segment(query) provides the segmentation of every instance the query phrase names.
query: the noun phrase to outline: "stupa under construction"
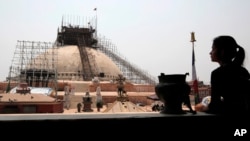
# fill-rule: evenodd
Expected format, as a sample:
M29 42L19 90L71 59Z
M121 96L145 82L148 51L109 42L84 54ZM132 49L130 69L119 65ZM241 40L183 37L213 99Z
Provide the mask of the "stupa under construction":
M29 84L29 86L39 87L56 86L56 82L59 80L66 81L68 80L73 81L90 81L97 77L101 80L108 81L114 80L118 74L122 74L130 83L143 84L156 84L156 79L144 70L139 68L127 60L117 50L116 46L103 36L97 36L96 23L97 19L88 20L86 24L80 25L71 23L66 20L62 20L61 26L58 28L57 37L55 42L17 41L16 47L10 68L9 75L6 79L10 82L16 82L18 83L25 82Z

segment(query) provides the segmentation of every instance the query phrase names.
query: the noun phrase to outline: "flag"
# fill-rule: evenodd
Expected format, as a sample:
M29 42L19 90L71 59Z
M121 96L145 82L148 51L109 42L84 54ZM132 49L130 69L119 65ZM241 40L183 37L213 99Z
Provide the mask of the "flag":
M196 71L195 60L195 56L194 47L193 45L192 52L192 80L193 84L192 87L193 85L193 90L195 98L195 104L198 104L200 101L199 97L198 84L197 76ZM194 44L193 42L197 41L195 39L194 32L192 32L191 35L191 42Z
M198 84L197 76L196 72L195 59L195 55L194 50L193 48L192 55L192 76L193 88L195 99L195 104L198 104L200 101L199 97Z

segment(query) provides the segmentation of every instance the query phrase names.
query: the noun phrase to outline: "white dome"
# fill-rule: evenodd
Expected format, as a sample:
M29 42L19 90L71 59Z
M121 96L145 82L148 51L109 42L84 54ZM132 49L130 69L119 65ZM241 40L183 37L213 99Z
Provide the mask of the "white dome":
M82 78L77 76L80 70L81 73L82 71L82 67L80 55L79 51L77 46L64 46L58 48L58 53L57 57L58 57L57 67L58 75L58 79L62 78L66 78L66 76L70 79L75 79ZM111 78L115 77L119 74L121 74L121 71L111 59L99 50L87 47L86 46L86 50L88 54L90 63L92 67L93 65L95 69L95 74L105 73L104 74L106 78Z

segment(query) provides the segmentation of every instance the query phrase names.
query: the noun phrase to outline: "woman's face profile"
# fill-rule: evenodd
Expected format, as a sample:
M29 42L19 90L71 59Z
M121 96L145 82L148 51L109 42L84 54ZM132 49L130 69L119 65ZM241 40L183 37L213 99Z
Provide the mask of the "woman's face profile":
M218 56L218 52L216 47L215 47L213 44L212 49L209 54L210 54L211 61L214 62L219 62Z

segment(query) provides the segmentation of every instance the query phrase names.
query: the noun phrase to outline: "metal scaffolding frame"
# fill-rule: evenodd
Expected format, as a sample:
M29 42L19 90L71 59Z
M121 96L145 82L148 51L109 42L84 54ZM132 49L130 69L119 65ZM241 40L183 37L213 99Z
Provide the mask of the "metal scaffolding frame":
M157 79L144 70L139 68L134 64L130 62L122 55L118 51L115 45L108 39L101 35L97 36L97 30L96 32L97 24L97 17L91 18L84 18L68 16L68 17L62 19L61 29L58 29L58 33L57 42L61 45L77 45L78 47L81 58L83 74L83 80L91 80L95 76L99 75L98 72L98 66L96 66L94 57L87 53L86 47L90 47L99 50L109 57L116 64L127 80L133 83L142 84L157 84ZM70 34L66 35L66 30L70 30ZM84 21L81 26L79 21Z
M155 84L157 83L157 79L149 74L149 73L142 69L141 69L127 60L121 53L119 53L116 47L113 43L111 43L109 39L105 38L105 37L100 35L98 38L98 49L101 51L113 60L119 68L123 74L125 78L133 83L142 84Z
M67 22L65 26L65 23L62 19L62 24L60 28L61 29L58 29L57 37L56 41L58 45L63 47L65 45L77 45L80 55L82 67L82 71L81 75L84 81L90 81L97 75L98 75L96 71L97 69L94 58L87 51L87 47L96 48L97 40L98 39L95 39L93 35L96 31L93 27L91 23L92 22L88 22L87 26L83 25L82 26L75 24L69 23Z
M112 60L113 60L123 74L126 79L132 83L143 84L156 84L157 79L144 70L139 68L135 65L130 62L120 53L118 51L115 45L108 39L103 36L97 36L96 33L95 26L96 26L97 18L89 18L85 19L83 23L87 23L87 26L79 26L81 20L79 17L75 18L69 17L65 20L63 17L61 26L58 30L57 38L54 43L48 42L22 41L17 41L16 49L14 55L7 80L11 81L22 82L27 82L31 86L47 86L51 82L57 82L57 49L66 45L77 45L79 50L82 66L82 74L83 80L91 80L98 75L98 67L95 63L95 58L92 54L87 52L87 47L99 50L108 56ZM72 24L70 19L74 19L78 24ZM95 25L94 27L91 25Z
M10 68L9 75L6 79L10 82L24 83L28 83L29 86L34 87L47 87L49 86L55 88L57 87L57 71L56 67L57 63L57 48L55 44L50 42L30 41L20 41L18 40Z

